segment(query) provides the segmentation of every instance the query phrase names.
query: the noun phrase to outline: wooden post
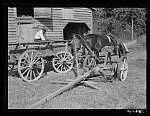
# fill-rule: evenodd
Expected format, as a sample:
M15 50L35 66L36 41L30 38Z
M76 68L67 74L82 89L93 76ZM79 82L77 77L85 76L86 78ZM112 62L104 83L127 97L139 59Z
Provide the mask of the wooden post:
M133 35L134 37L133 32L133 18L132 21L132 42L134 38Z
M90 75L92 70L87 72L83 75L79 76L72 82L71 82L65 86L56 91L51 94L47 96L41 100L33 104L27 108L25 109L31 109L41 104L43 104L47 101L51 99L65 91L69 89L76 84L83 80Z
M65 47L65 52L69 51L68 50L68 42L66 42Z
M77 51L77 45L75 44L77 44L75 39L74 38L75 50L75 56L76 68L76 74L78 78L79 74L79 69L78 64Z

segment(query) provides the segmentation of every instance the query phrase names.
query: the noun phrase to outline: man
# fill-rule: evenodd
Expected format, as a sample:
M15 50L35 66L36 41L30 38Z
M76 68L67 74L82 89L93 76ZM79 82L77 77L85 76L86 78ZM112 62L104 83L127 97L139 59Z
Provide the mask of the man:
M33 41L37 42L41 41L45 41L45 34L48 29L49 28L43 27L42 30L38 31L35 36L35 40Z

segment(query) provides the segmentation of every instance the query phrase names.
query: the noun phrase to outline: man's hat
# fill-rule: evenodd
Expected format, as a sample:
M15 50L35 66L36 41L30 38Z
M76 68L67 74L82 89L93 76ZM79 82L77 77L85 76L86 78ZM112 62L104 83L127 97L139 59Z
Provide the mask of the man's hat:
M42 30L47 31L49 29L45 26L43 26Z

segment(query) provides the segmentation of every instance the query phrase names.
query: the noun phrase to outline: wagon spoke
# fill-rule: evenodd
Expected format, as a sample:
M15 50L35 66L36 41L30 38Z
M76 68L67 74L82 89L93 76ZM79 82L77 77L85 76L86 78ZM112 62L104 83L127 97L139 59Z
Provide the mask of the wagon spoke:
M61 65L61 67L60 71L62 71L63 67L63 65Z
M30 70L30 80L32 80L32 70Z
M64 53L61 53L61 58L63 58L64 57Z
M67 65L66 63L66 68L70 69L69 68L68 63Z
M54 64L56 65L61 64L58 62L56 63Z
M66 66L69 70L69 67L72 65L70 64L66 64Z
M31 62L33 62L33 56L34 52L31 52Z
M60 53L57 57L60 59L61 59L61 55Z
M27 79L30 72L30 71L29 69L26 76L26 80Z
M69 59L65 58L66 61L71 61L73 59L71 58L67 58Z
M21 74L23 75L30 69L28 68Z
M42 67L42 65L38 65L37 68L41 69Z
M28 53L25 55L25 60L27 60L27 62L30 62L30 59Z
M61 65L61 64L56 68L59 69Z
M41 62L39 62L39 61L34 64L39 65L43 63Z
M33 59L33 61L34 63L37 56L37 53L36 53Z
M68 60L72 59L69 55L64 59Z
M37 69L36 71L38 75L40 74Z
M67 61L67 64L73 64L73 62L71 61Z
M42 57L38 57L34 63L35 63Z
M58 57L54 59L57 60L59 61L61 59Z
M29 62L25 63L26 59L25 61L21 62L21 64L28 65L30 63L27 63Z
M62 52L59 56L60 60L62 57Z
M29 65L24 67L23 66L19 68L22 70L26 68L29 68Z
M69 55L66 51L64 57L66 60L69 56Z
M65 64L64 67L64 71L68 70L67 69Z
M36 78L35 72L33 70L33 78Z

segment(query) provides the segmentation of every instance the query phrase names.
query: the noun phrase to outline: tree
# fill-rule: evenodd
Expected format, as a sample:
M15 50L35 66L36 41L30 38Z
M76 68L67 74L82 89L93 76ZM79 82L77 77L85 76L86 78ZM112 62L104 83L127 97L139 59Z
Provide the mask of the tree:
M146 8L96 8L98 9L94 12L93 13L93 21L94 29L95 33L107 33L109 32L114 34L118 36L121 35L122 35L123 32L130 32L132 19L133 19L134 23L134 33L135 31L137 35L141 35L145 33L146 33L146 22L145 24L146 16Z

